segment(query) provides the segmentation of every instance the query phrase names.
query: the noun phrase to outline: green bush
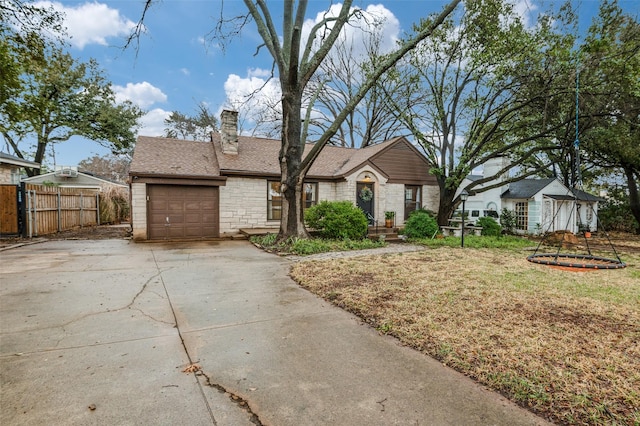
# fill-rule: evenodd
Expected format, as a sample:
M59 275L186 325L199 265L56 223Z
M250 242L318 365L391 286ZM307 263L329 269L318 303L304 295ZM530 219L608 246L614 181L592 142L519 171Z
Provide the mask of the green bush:
M481 235L484 236L497 236L497 237L501 236L502 227L498 223L496 220L491 217L482 217L478 219L477 224L482 227Z
M500 224L507 234L515 234L516 222L516 216L515 211L506 209L508 208L503 208L500 215Z
M307 227L317 230L322 238L331 239L348 239L357 240L366 237L368 224L367 218L361 209L347 201L337 201L333 202L323 201L318 204L309 208L305 212L305 222Z
M640 232L640 225L636 220L632 213L629 194L626 186L616 186L608 187L608 195L607 200L601 203L598 208L598 214L599 226L603 229L607 231L636 232Z
M428 212L424 210L415 210L409 217L405 224L404 234L410 238L432 238L435 234L439 232L439 227L437 222L433 216Z

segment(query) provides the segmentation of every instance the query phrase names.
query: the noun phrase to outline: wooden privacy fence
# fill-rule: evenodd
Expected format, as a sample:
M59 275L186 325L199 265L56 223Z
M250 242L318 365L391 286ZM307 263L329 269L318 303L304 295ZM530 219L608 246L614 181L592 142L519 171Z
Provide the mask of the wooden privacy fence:
M0 236L5 235L13 235L18 234L19 230L18 192L19 187L15 185L0 185Z
M94 191L72 188L51 187L31 184L24 184L24 197L22 201L24 204L26 236L30 237L50 234L84 226L99 225L99 194Z

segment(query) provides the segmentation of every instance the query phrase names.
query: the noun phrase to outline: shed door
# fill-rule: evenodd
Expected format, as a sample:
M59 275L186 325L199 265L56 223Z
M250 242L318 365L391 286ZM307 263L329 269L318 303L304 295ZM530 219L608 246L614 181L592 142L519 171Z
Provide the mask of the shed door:
M150 240L211 238L219 236L219 187L164 185L148 185L148 232Z

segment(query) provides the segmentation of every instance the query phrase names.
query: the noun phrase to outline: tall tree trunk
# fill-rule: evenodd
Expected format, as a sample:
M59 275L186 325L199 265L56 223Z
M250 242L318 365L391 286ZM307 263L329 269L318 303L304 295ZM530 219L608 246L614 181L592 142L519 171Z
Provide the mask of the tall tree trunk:
M624 167L625 173L627 178L629 195L630 201L630 207L632 214L636 220L635 229L636 234L640 234L640 201L639 190L637 180L638 176L631 167Z
M450 218L455 208L453 201L456 192L446 188L445 177L439 178L438 179L439 191L440 189L439 203L437 215L437 221L439 226L448 226Z
M279 156L281 171L281 191L283 195L282 216L278 240L282 241L292 237L308 238L309 236L304 225L304 207L302 201L303 187L306 171L301 169L301 162L304 149L304 144L301 138L301 96L302 90L296 90L290 82L283 92L282 104L283 116L282 144Z

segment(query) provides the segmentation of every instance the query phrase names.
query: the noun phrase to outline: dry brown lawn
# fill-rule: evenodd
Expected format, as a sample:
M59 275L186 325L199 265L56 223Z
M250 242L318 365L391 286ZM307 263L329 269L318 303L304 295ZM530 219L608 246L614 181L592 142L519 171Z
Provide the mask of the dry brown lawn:
M302 286L358 316L381 332L395 336L403 343L431 356L507 396L521 405L557 423L574 425L597 424L640 425L640 253L622 252L621 256L628 265L626 269L573 272L527 262L525 252L512 250L455 248L444 247L415 253L301 262L292 267L292 275Z

